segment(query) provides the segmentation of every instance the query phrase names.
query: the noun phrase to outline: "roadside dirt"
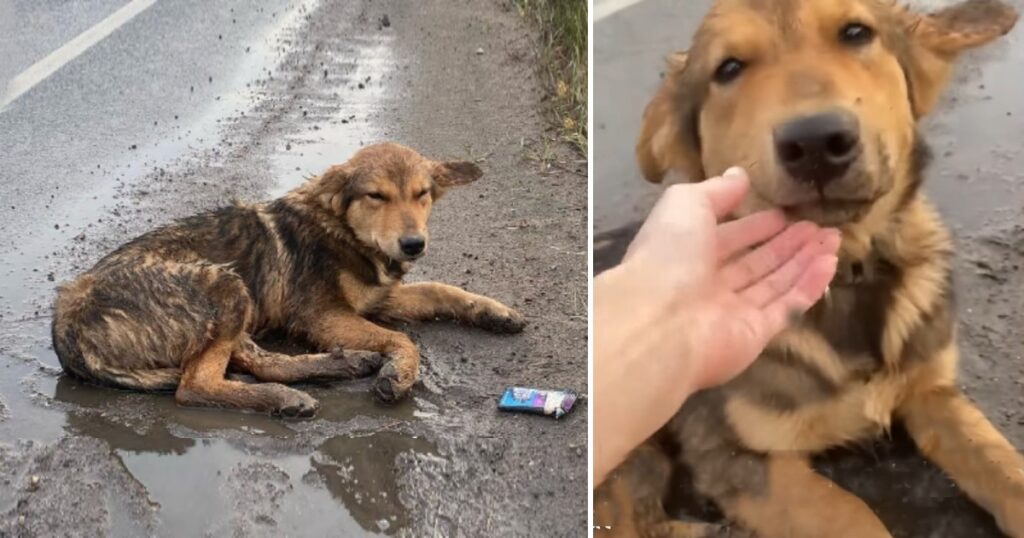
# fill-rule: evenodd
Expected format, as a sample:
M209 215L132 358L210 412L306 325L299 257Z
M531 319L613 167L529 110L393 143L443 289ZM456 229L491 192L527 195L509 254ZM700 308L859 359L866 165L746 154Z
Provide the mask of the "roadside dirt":
M207 134L177 133L194 139L185 153L166 164L159 157L172 151L173 139L131 149L124 165L96 171L112 184L109 194L58 223L66 239L49 244L48 265L36 271L0 270L0 276L29 275L0 305L0 514L0 536L215 535L584 536L587 530L587 402L560 420L498 413L496 399L509 384L586 391L587 197L586 161L565 146L550 143L532 31L506 0L326 1L293 7L296 23L273 43L279 57L235 98L244 111L224 115ZM277 195L371 141L393 139L431 156L478 159L485 175L478 183L451 191L437 206L431 222L431 250L409 279L445 281L497 298L521 310L531 323L523 334L506 338L444 323L403 327L422 348L423 382L406 402L388 408L371 400L366 382L304 387L323 405L317 419L288 422L254 414L177 408L170 395L135 394L89 387L63 376L49 343L49 311L54 286L85 269L119 243L162 223L237 199L254 201ZM295 343L269 342L279 348L295 349Z

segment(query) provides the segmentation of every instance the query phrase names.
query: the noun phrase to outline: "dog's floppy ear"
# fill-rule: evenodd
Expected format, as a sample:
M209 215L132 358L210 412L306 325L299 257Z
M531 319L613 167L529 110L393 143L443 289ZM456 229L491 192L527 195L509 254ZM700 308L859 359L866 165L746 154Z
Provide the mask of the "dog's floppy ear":
M453 186L464 185L477 180L482 176L482 170L475 164L468 161L447 161L435 163L432 168L431 173L433 182L432 197L435 200L441 197L447 189Z
M351 190L353 173L350 167L344 164L332 166L319 177L311 181L310 186L312 196L317 204L326 210L340 216L348 207L352 195Z
M703 180L703 169L700 152L700 137L697 124L700 110L701 96L687 90L685 79L688 56L686 52L676 52L667 59L668 68L663 82L657 93L645 108L640 135L636 147L636 155L641 172L648 181L660 183L668 172L675 170L682 172L691 181Z
M952 75L953 63L963 51L981 46L1009 32L1016 23L1018 15L1014 9L999 0L968 0L934 13L925 15L907 11L901 12L904 34L908 40L898 55L907 77L911 102L915 116L920 119L932 110Z

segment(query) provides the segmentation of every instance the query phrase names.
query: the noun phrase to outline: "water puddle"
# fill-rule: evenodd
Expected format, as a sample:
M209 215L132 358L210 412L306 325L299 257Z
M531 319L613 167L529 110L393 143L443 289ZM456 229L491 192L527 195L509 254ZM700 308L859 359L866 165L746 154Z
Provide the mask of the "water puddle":
M413 454L434 454L437 448L425 439L389 432L381 432L361 437L336 437L325 442L318 450L318 455L323 455L313 464L332 496L350 509L352 516L365 530L394 531L408 524L407 512L400 501L396 475L400 469L394 464L397 459Z
M180 453L119 448L114 451L129 472L147 488L150 502L159 507L159 520L173 522L173 534L187 536L218 534L234 530L269 530L275 527L283 531L302 529L304 536L367 536L395 532L407 523L396 485L396 461L406 453L429 453L434 449L429 443L402 435L383 432L355 438L337 437L326 442L312 455L271 456L249 453L222 439L197 439Z
M176 406L171 395L136 394L92 387L60 375L55 381L54 401L77 408L66 415L65 429L68 433L102 439L135 481L144 488L159 520L176 535L194 536L250 528L300 529L312 535L355 535L391 533L407 524L396 483L400 460L407 453L435 453L434 445L420 437L388 431L362 432L330 437L313 450L306 449L288 422L262 415L212 409L189 409ZM319 420L351 420L360 417L399 425L413 419L417 408L429 402L410 400L394 406L378 405L366 391L359 387L311 389L324 407Z

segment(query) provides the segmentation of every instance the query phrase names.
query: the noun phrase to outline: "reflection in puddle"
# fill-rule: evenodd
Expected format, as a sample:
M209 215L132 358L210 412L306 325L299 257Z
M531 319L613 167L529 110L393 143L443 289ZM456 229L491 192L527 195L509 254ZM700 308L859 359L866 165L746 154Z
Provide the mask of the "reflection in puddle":
M164 441L156 438L156 431L161 431L166 438L175 438L169 431L169 426L177 426L198 432L212 432L230 429L241 430L251 434L266 434L280 436L290 435L294 432L283 422L267 415L209 408L190 408L178 406L171 393L136 393L111 389L82 383L62 374L57 380L53 397L55 401L73 404L81 408L100 411L104 416L123 417L125 423L138 423L139 428L147 431L146 438L152 440L153 444L135 449L150 451L160 451ZM115 448L134 449L120 444L122 437L117 434L117 430L134 431L130 426L116 424L114 420L103 420L90 413L78 413L72 412L67 415L67 427L79 433L106 440Z
M337 436L326 441L312 454L278 453L255 452L226 439L186 436L182 430L214 435L238 430L288 443L295 440L295 432L283 421L260 415L213 409L178 408L170 394L136 394L87 385L63 375L57 378L53 392L55 401L73 405L64 427L71 433L105 440L130 475L144 487L165 530L173 528L176 535L195 536L211 533L302 530L303 534L357 536L384 532L390 534L408 524L397 491L398 458L405 452L434 453L434 447L424 439L390 432L373 433L359 437ZM414 420L419 407L434 407L430 402L408 400L390 407L379 404L368 394L369 381L345 387L310 387L310 392L322 402L321 420L344 422L359 417L405 422ZM128 530L128 522L116 522L115 529Z
M174 535L187 536L233 532L248 534L255 530L276 528L281 531L300 530L307 535L365 535L364 527L357 523L344 505L339 506L333 495L301 478L310 471L310 458L303 455L273 457L249 454L220 439L199 439L181 455L171 455L123 450L116 451L127 469L147 490L151 501L160 506L158 516L161 521L173 523Z
M325 458L316 458L313 465L332 495L350 509L352 517L366 530L377 530L390 533L408 524L407 513L399 499L397 485L398 459L402 453L435 454L437 448L424 439L390 432L379 432L365 437L336 437L325 442L318 450Z
M403 422L411 421L419 416L421 407L432 407L431 403L418 398L407 398L393 404L384 404L375 399L370 391L372 378L353 383L347 383L343 386L335 386L308 389L309 393L320 401L321 408L317 415L318 419L336 422L346 422L357 417L373 417Z

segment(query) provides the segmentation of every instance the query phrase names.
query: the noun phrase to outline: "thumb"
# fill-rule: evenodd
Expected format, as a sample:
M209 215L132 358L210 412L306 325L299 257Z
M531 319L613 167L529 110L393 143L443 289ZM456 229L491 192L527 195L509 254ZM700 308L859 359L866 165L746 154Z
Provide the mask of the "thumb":
M749 178L745 170L739 167L731 167L722 176L712 178L697 184L710 203L713 212L718 220L722 219L738 207L749 189L750 185Z

